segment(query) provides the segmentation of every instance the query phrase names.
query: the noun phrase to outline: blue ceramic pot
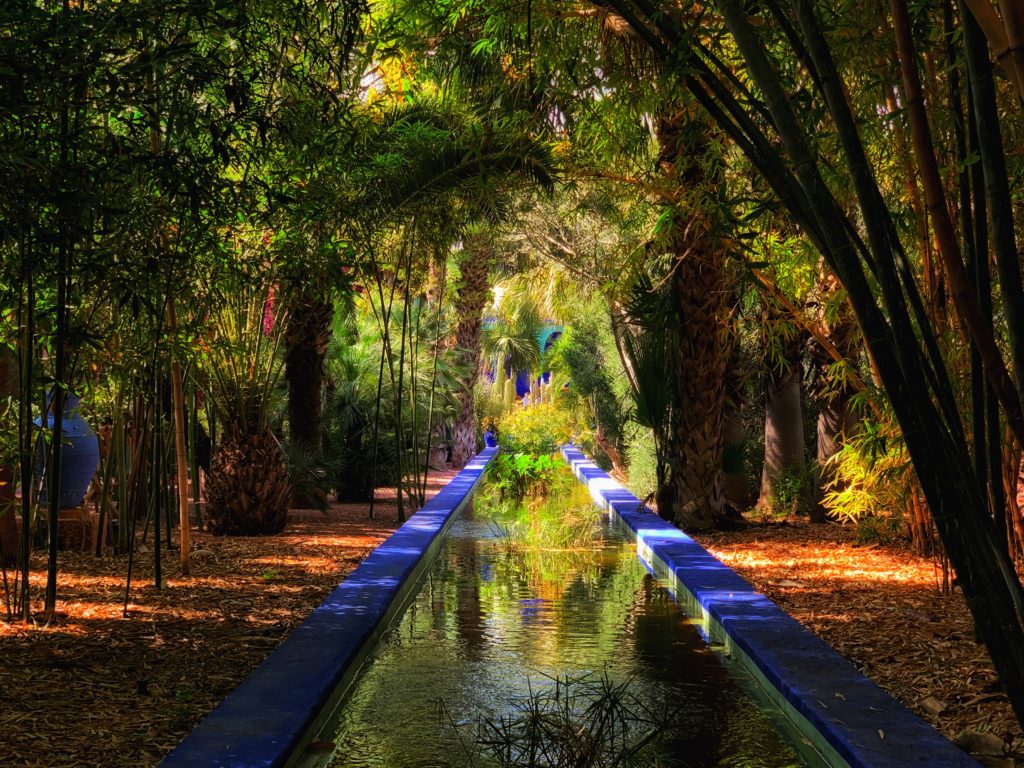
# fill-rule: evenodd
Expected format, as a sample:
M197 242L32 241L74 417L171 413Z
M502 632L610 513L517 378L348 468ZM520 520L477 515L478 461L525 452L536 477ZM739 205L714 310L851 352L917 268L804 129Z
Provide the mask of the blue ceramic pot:
M497 435L493 430L486 430L483 435L484 439L485 446L489 448L498 446Z
M98 438L88 423L79 413L80 398L69 393L65 398L62 425L62 440L60 490L60 507L65 508L77 507L81 504L91 481L99 466L99 451ZM53 429L53 414L47 414L47 429ZM46 503L46 482L40 498L41 503Z

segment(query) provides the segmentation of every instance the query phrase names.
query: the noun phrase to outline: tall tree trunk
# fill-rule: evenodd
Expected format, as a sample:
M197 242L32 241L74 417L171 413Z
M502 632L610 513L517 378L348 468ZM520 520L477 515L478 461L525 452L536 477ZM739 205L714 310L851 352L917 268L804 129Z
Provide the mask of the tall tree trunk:
M801 385L801 362L798 354L788 358L785 372L769 374L766 384L766 409L764 439L764 463L762 471L759 506L778 512L777 506L783 502L803 500L786 498L794 491L801 496L808 491L803 482L806 473L804 428L802 412Z
M321 294L304 294L296 300L288 316L286 334L285 376L288 386L288 408L290 440L294 448L309 452L315 463L323 456L322 418L325 360L332 333L333 306L329 298ZM292 506L299 507L321 506L324 499L309 498L308 492L293 491Z
M787 511L778 507L795 502L802 507L810 494L804 480L806 475L805 444L801 389L803 348L806 337L804 331L787 317L783 306L772 297L767 295L763 297L762 330L762 345L765 350L765 398L764 454L758 507L775 512Z
M848 437L857 429L860 419L851 405L851 393L844 392L830 398L818 401L817 435L814 500L810 513L812 522L824 523L827 519L827 510L823 504L824 491L835 479L835 473L829 463L842 447L844 439Z
M746 402L745 387L745 377L740 352L740 346L733 333L734 338L731 342L731 353L725 376L725 402L722 419L723 459L723 487L727 504L735 510L746 510L755 503L758 483L753 477L746 450L748 439L743 417Z
M819 279L818 325L828 333L825 339L812 338L810 346L810 360L814 375L810 394L818 408L816 459L814 471L814 497L810 512L812 522L826 522L827 512L822 503L825 488L835 481L835 473L828 463L842 447L843 440L855 432L861 419L852 406L852 399L859 387L855 374L858 357L863 344L863 339L849 304L843 299L836 312L827 312L826 305L835 301L840 287L834 275L824 272ZM832 370L837 362L833 353L840 355L845 370L839 379ZM831 352L824 347L823 341L833 347Z
M715 205L712 193L718 181L709 177L709 167L714 165L707 124L684 111L670 120L660 120L656 130L661 152L659 160L663 174L678 183L678 199L666 201L675 207L673 228L669 245L675 257L669 287L673 309L678 317L678 348L673 356L672 398L666 453L670 469L666 485L658 491L658 509L682 528L707 531L725 523L722 463L722 420L725 401L725 375L731 355L732 288L719 224L715 221Z
M455 330L456 355L462 371L456 396L459 404L459 413L454 426L452 462L455 468L463 468L476 452L477 442L477 430L474 407L474 389L480 371L480 349L483 313L489 293L488 277L492 251L492 246L487 234L480 233L467 236L459 263L461 277L454 304L458 320Z

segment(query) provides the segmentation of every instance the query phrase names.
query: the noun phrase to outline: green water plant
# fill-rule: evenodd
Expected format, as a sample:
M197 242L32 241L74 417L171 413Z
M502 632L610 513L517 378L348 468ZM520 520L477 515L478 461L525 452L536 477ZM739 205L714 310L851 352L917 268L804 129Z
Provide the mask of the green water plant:
M520 500L527 496L546 496L552 488L557 476L565 468L565 461L550 454L512 453L500 453L492 463L488 473L490 482L501 498L508 497L515 500Z
M571 766L575 768L634 768L664 765L667 758L662 742L663 735L677 714L677 708L643 700L634 690L632 680L615 680L606 671L599 675L549 677L547 684L529 689L525 696L511 700L511 713L478 722L475 740L462 742L469 755L469 765L476 765L476 759L505 768L542 768ZM451 716L442 708L442 715L451 723Z

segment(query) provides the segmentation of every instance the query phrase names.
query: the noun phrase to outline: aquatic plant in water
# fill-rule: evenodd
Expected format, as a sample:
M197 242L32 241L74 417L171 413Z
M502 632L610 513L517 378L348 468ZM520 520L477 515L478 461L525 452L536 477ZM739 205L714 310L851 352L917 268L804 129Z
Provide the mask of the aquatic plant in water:
M512 711L508 714L475 722L456 724L442 702L439 708L446 725L458 729L475 726L473 738L459 736L469 766L492 765L508 768L648 768L670 764L661 746L662 737L678 713L678 708L667 706L665 702L646 702L633 692L631 680L613 680L606 671L599 675L552 677L541 687L531 687L527 693L510 701Z

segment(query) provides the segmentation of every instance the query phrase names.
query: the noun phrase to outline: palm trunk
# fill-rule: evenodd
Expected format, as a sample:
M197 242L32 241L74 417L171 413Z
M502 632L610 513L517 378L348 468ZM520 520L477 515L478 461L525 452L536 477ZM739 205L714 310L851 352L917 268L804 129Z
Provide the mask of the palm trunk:
M305 295L298 300L288 316L288 326L285 336L287 348L285 359L285 376L288 386L288 407L290 439L294 447L309 452L315 462L322 456L323 448L322 424L323 388L326 355L332 332L333 306L327 298L321 295ZM306 492L294 492L291 506L300 507L322 506L323 499L311 499Z
M659 509L671 509L671 517L678 526L690 530L705 530L720 527L724 521L725 494L722 467L723 437L722 424L725 402L724 378L730 355L728 285L723 254L709 244L711 233L702 233L701 241L690 244L691 252L678 263L672 283L674 305L680 317L679 348L676 354L666 453L670 470L668 474L668 494L659 494Z
M672 356L674 371L666 453L669 470L666 483L658 492L659 512L690 531L718 528L725 522L722 462L723 441L722 422L725 403L725 376L732 352L731 314L732 284L726 266L726 255L714 222L711 195L702 196L703 186L716 184L707 171L716 158L709 158L708 125L684 113L670 120L660 120L656 133L662 151L659 160L663 172L679 186L683 201L667 201L677 207L669 248L677 255L669 285L673 309L678 319L678 348Z
M455 331L456 354L463 369L456 395L459 406L459 413L453 429L453 468L462 468L475 455L477 446L477 428L474 407L474 389L480 372L480 348L483 314L489 292L488 276L491 257L491 245L486 235L467 236L459 266L461 277L454 303L458 319Z

